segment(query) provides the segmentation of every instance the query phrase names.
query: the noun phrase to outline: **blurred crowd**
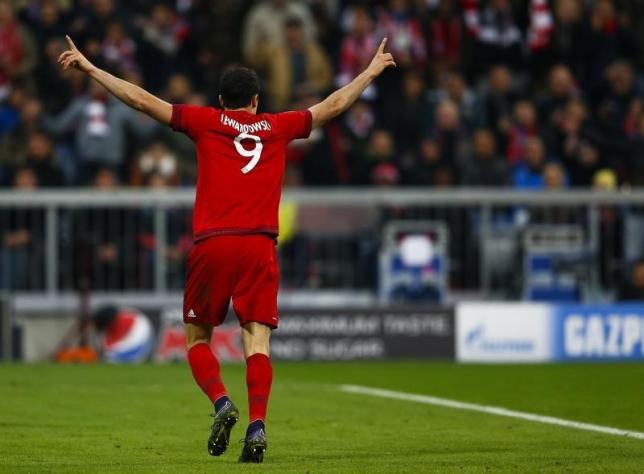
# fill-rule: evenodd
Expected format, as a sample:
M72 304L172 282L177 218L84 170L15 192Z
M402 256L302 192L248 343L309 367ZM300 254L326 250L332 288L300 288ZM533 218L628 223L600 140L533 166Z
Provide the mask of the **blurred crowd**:
M97 177L106 176L117 185L167 187L193 184L195 176L194 152L190 141L117 102L78 71L61 71L55 60L65 48L64 36L67 32L94 63L175 103L217 104L217 80L223 68L239 62L256 68L262 80L261 109L271 111L308 107L355 76L368 64L380 39L386 35L399 67L382 75L346 114L288 148L289 182L304 185L355 185L447 187L460 185L529 188L638 186L644 182L644 111L640 81L644 3L633 0L287 0L185 0L163 1L131 0L0 0L0 187L96 186Z
M559 189L577 186L605 189L644 185L644 111L641 76L644 59L644 2L635 0L249 0L0 0L0 189L35 190L41 188L90 186L99 191L125 186L161 189L195 184L194 146L187 138L122 105L80 72L61 70L56 61L66 47L64 35L68 33L93 63L174 103L217 105L219 74L232 63L255 67L262 81L261 111L307 108L352 79L369 63L381 38L385 37L399 67L387 70L344 115L288 147L285 186L414 186L428 189L461 186L512 187L523 189ZM151 209L76 209L58 213L57 225L60 258L70 264L60 269L61 288L152 288L155 270L163 262L169 287L182 286L183 257L191 246L189 211L169 209L165 216L168 230L163 255L158 253L157 222ZM45 219L44 210L19 208L0 211L0 288L44 288ZM285 202L280 210L282 258L289 286L325 286L323 274L333 279L342 263L352 270L356 261L375 262L374 251L354 242L330 264L332 254L297 230L295 204ZM611 209L601 209L602 262L602 279L644 254L640 239L629 239L637 248L621 251L623 236L642 234L644 215L622 216ZM546 210L523 219L532 223L584 222L576 213ZM452 251L452 262L477 261L466 248ZM472 240L451 225L450 232L466 244ZM343 286L374 286L357 278ZM525 215L525 210L515 209L511 216Z

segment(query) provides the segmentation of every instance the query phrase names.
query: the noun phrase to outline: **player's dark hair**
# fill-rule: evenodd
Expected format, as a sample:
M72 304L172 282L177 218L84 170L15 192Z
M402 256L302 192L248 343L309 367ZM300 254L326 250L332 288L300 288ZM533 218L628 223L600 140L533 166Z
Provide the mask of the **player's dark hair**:
M234 66L225 70L221 76L220 81L220 93L224 108L236 109L245 107L249 105L253 96L259 93L260 90L259 79L255 71L246 67Z

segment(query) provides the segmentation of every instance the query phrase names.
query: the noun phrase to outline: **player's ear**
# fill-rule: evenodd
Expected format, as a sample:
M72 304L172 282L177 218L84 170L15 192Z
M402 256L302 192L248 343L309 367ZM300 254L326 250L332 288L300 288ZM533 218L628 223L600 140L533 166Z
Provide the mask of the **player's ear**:
M225 106L221 95L219 95L218 98L220 105L223 108L225 108Z
M258 108L259 100L259 94L255 94L252 98L251 100L251 104L252 108L256 109Z

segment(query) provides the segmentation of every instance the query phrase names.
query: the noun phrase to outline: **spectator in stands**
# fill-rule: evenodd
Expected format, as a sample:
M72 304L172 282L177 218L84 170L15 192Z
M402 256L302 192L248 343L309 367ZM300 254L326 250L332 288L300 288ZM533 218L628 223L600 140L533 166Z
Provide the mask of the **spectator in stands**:
M271 59L270 52L276 48L284 46L286 40L284 26L287 19L292 18L298 18L301 22L306 39L311 40L315 38L314 23L309 8L304 2L297 0L262 0L249 10L244 26L242 37L242 49L244 57L249 64L261 69L267 66Z
M43 260L44 232L44 215L42 210L27 208L0 210L0 280L0 289L15 290L43 290L43 274L42 270ZM35 191L39 186L37 174L30 167L22 167L15 170L13 178L13 188L17 191L25 193Z
M355 77L364 70L371 60L373 56L372 52L378 47L378 41L374 32L374 24L370 14L366 7L360 6L351 9L351 27L349 31L342 40L340 51L340 55L338 75L336 79L337 86L343 86L349 83L351 79ZM364 91L362 97L366 100L374 100L377 95L376 85L372 83Z
M30 168L36 174L40 187L61 187L64 183L64 177L57 160L53 143L50 137L42 131L32 131L28 137L25 161Z
M513 182L515 187L519 189L542 189L544 186L544 180L543 171L545 163L545 148L543 142L539 137L534 136L527 139L525 145L525 151L522 160L516 164L513 173Z
M106 66L119 71L123 72L136 70L136 61L137 45L129 35L123 23L115 21L107 25L106 34L105 38L102 44L101 53Z
M160 135L163 141L177 157L179 164L179 174L190 183L195 183L197 170L196 164L194 143L184 134L174 132L170 127L163 127L160 131ZM170 76L165 87L163 95L164 99L170 103L177 104L181 104L204 105L206 102L205 98L196 92L192 82L186 74L181 73L177 73Z
M28 9L26 13L27 22L35 36L36 41L41 48L50 41L57 38L62 38L67 32L67 22L59 1L55 0L44 0L40 2L39 7Z
M510 184L510 175L508 166L505 160L498 155L495 141L493 133L489 130L485 129L481 129L475 132L473 139L473 152L463 165L463 169L462 184L468 186L502 187Z
M631 32L623 26L623 19L618 14L614 0L595 0L590 15L590 33L586 39L589 53L585 58L586 72L589 87L595 85L602 73L609 64L619 58L633 59L639 51Z
M570 70L566 65L561 64L553 67L549 73L548 84L548 88L544 95L539 99L539 117L541 122L549 124L556 123L562 118L560 116L563 109L570 100L579 98L578 89Z
M588 30L583 21L583 9L582 0L556 0L554 9L555 17L555 27L551 37L550 46L548 50L549 58L551 63L567 64L578 81L585 81L585 62L589 53L588 44Z
M604 136L613 147L619 147L621 143L630 132L635 129L637 120L642 110L642 94L637 85L632 67L629 63L622 61L616 61L608 67L605 75L606 83L602 91L594 94L595 102L595 114Z
M367 101L356 101L346 113L343 122L343 127L344 133L349 142L350 150L361 150L366 144L375 124L376 120L375 114L372 106Z
M566 172L562 165L556 162L550 162L545 165L543 170L544 184L546 189L553 190L559 190L563 189L568 186Z
M179 167L177 158L161 141L156 141L149 145L140 155L133 164L131 175L130 184L134 186L142 186L147 183L159 184L158 177L163 179L163 187L171 187L176 186L180 183ZM155 177L153 181L152 177Z
M508 130L506 155L509 163L514 165L526 155L526 148L528 141L538 136L538 128L536 108L532 102L528 100L520 100L515 103L514 107L512 124Z
M427 111L428 105L425 94L425 86L422 74L412 69L404 73L401 94L392 94L388 99L384 108L383 124L392 132L400 154L403 155L415 149L423 135L422 125Z
M389 0L386 8L381 8L378 14L378 21L377 25L378 37L388 37L388 50L395 56L398 67L414 67L422 71L426 63L427 55L421 21L415 16L410 0Z
M568 206L559 206L553 205L549 206L536 208L530 210L531 218L531 222L537 224L577 224L586 217L585 211ZM551 161L546 164L543 171L545 191L564 191L568 186L568 179L564 167L558 162Z
M496 65L491 68L487 76L486 88L482 94L481 102L482 112L482 124L494 132L496 139L499 144L501 149L505 149L505 138L511 125L513 105L517 97L513 80L512 74L507 67L500 65Z
M290 143L286 151L286 163L298 166L306 182L312 185L336 185L340 183L349 183L351 179L351 167L346 149L346 139L343 133L343 128L340 121L332 120L320 128L314 130L308 138L296 140ZM312 94L304 96L300 101L293 104L294 110L304 110L319 102L319 96Z
M431 185L440 186L445 186L453 182L453 172L449 163L442 158L439 145L436 141L430 138L426 138L421 143L419 147L418 158L411 167L404 170L403 180L405 184L420 186L427 186Z
M24 158L27 146L28 138L31 132L38 130L41 114L42 107L40 101L32 97L25 96L15 101L14 105L19 108L19 122L9 131L0 137L0 170L9 170L13 167L24 165Z
M529 19L529 25L526 32L526 43L529 55L531 69L533 74L540 78L545 65L551 60L551 53L549 49L551 44L554 27L554 19L550 7L550 2L547 0L530 0Z
M595 171L609 163L609 157L602 148L603 139L588 118L588 110L582 101L573 99L564 105L559 112L553 113L553 121L544 129L544 134L550 155L560 158L570 175L572 186L588 186Z
M573 161L567 163L570 176L570 182L572 186L583 186L587 187L591 185L593 175L599 170L605 167L610 161L606 155L605 149L598 143L589 137L581 139L575 153L572 157Z
M76 15L74 19L71 23L72 32L77 33L81 36L89 39L104 38L110 23L121 21L125 22L127 16L124 12L120 10L118 3L114 0L94 0L88 3L89 8L81 15Z
M630 280L622 285L618 292L617 299L619 301L644 301L644 260L639 260L633 264L630 274Z
M380 180L382 176L378 176L375 169L382 164L388 164L396 168L394 161L396 156L395 149L395 142L394 138L390 132L384 129L374 129L370 137L367 149L357 157L357 163L354 163L354 168L353 175L357 184L369 184ZM391 167L385 169L391 171Z
M429 133L427 138L431 139L435 142L439 149L439 154L441 158L441 163L453 167L457 167L468 153L469 149L469 144L468 133L461 124L459 109L451 100L445 100L436 107L434 120L435 126ZM427 145L421 142L421 148Z
M20 123L20 111L28 99L28 95L25 87L14 87L11 92L8 98L4 103L0 102L0 186L8 184L10 167L15 164L17 157L11 143L11 136L16 133Z
M36 45L31 34L16 18L11 0L0 0L0 102L7 98L10 92L12 82L17 80L30 81L30 74L36 65L37 59Z
M484 119L481 109L481 105L476 95L468 86L464 74L457 70L452 70L439 75L439 87L429 93L429 105L428 112L424 119L425 127L430 128L434 126L433 120L436 106L447 99L452 102L458 107L460 120L463 127L469 131L471 131L479 127Z
M476 40L476 48L474 53L473 64L477 72L481 73L488 64L502 64L517 69L523 64L523 56L521 48L522 42L522 35L514 13L510 0L490 0L481 7L478 0L465 0L463 4L465 9L465 22L468 32Z
M173 58L177 53L182 43L189 34L189 27L176 13L169 5L162 3L157 3L153 6L149 17L142 16L137 19L138 26L141 28L143 39L168 58Z
M70 101L74 93L74 82L70 80L61 69L57 61L60 55L65 50L65 46L63 37L53 38L45 43L42 57L35 72L35 76L37 84L38 97L42 99L44 109L47 113L56 114L62 111Z
M434 176L432 183L434 187L439 188L450 188L458 184L455 178L456 174L453 167L446 165L441 165L435 169Z
M44 124L49 132L60 137L73 132L74 146L78 168L77 183L87 183L99 168L109 167L122 176L126 166L127 132L131 132L140 139L148 138L157 128L155 123L133 111L114 98L106 94L101 86L92 81L86 94L72 101L62 113L55 117L46 117Z
M11 132L18 125L20 116L20 110L22 106L26 101L29 96L25 86L14 86L10 92L8 98L4 102L0 102L0 137L5 134Z
M543 134L549 154L563 160L566 164L573 161L579 145L580 140L585 136L593 133L588 118L588 111L584 103L580 100L572 99L563 107L562 111L554 116L554 120L547 124L543 128Z
M629 142L628 151L624 165L625 165L624 174L624 181L630 185L636 187L640 187L644 186L644 114L639 119L637 130Z
M426 36L427 38L426 44L431 59L430 63L435 75L438 76L443 72L457 65L461 58L461 50L463 39L462 22L458 10L454 1L450 0L439 0L435 13L429 20Z
M330 87L332 80L332 71L329 59L318 43L312 40L307 39L302 21L297 17L289 17L285 24L285 43L281 46L276 47L271 54L271 60L268 66L269 96L272 108L276 110L284 110L289 103L300 99L307 95L323 93Z
M155 1L149 16L138 16L135 21L139 29L142 38L138 43L140 48L139 63L144 75L147 84L156 89L164 86L165 77L178 69L184 70L193 66L196 61L197 53L190 48L192 32L190 24L182 18L169 4ZM196 46L194 40L192 46Z
M398 185L400 182L400 173L397 167L392 162L378 163L371 171L371 185L379 187L390 187Z

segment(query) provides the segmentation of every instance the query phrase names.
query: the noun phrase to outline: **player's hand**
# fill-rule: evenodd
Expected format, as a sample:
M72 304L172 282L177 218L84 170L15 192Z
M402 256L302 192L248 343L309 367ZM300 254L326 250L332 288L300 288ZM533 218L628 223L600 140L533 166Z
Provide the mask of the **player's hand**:
M87 73L94 69L93 65L77 48L70 37L66 34L66 38L69 49L61 54L57 62L66 70L71 67L83 72Z
M370 64L368 68L373 73L377 76L381 74L386 68L391 67L396 67L396 63L391 53L387 53L384 51L387 43L387 38L384 38L380 44L377 51Z

